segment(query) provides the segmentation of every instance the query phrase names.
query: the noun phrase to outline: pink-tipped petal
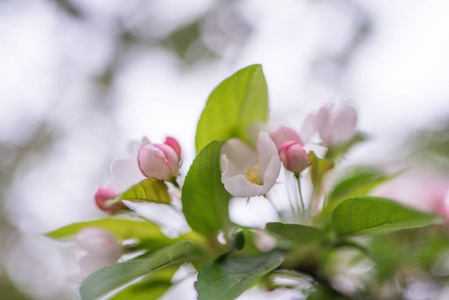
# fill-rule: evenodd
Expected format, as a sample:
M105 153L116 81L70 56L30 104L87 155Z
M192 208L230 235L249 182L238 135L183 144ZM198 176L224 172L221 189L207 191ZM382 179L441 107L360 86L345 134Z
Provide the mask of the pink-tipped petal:
M181 148L179 144L176 139L175 139L171 137L167 137L164 143L166 145L170 146L176 153L178 157L181 157Z
M169 146L164 144L160 145L161 144L154 144L154 146L161 150L164 154L166 163L168 168L169 168L171 177L175 177L176 176L179 169L180 158L172 147Z
M145 144L140 147L138 154L138 164L141 171L146 177L169 181L176 177L179 170L181 159L177 152L181 151L178 143L172 138L167 138L166 143L164 144Z
M145 176L150 178L154 177L160 180L171 180L173 177L173 172L171 163L173 162L173 158L169 161L166 156L166 153L170 152L167 148L171 149L175 157L176 155L174 151L171 147L167 146L166 145L165 152L157 146L161 145L147 144L149 145L142 145L139 150L138 159L138 163L140 168L142 172Z
M278 150L282 144L288 141L294 140L301 144L302 142L300 137L298 133L293 129L289 127L283 126L282 126L270 134L270 138L273 140Z

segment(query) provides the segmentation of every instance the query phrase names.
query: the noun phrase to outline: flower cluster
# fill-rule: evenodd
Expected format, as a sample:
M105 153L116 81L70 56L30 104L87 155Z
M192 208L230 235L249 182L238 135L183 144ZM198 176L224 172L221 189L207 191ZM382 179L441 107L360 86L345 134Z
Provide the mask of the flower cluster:
M298 280L298 269L305 273L307 284L280 285L311 299L355 299L370 297L373 290L381 289L388 299L405 298L406 288L395 289L389 283L396 275L396 267L404 285L420 279L414 274L423 274L428 278L446 274L448 270L437 270L438 258L449 251L447 230L427 230L423 227L438 224L449 215L449 182L446 177L434 179L421 173L414 178L392 174L371 166L358 166L342 176L329 176L343 158L350 160L349 152L364 136L356 132L357 114L353 107L346 105L336 108L330 103L307 116L300 130L284 125L273 127L267 124L268 99L263 91L265 81L260 66L254 65L244 69L224 81L212 93L198 123L195 145L198 153L185 174L180 174L183 152L177 140L169 136L162 144L152 143L146 138L130 144L127 157L112 162L110 180L96 191L94 198L98 209L114 217L73 224L53 232L49 236L63 238L75 235L75 246L83 253L79 262L80 270L75 279L82 282L80 290L81 298L94 299L107 295L120 286L116 299L132 297L146 299L154 296L152 286L163 291L172 285L176 268L188 262L198 275L195 286L199 299L235 299L246 289L258 284L269 290L277 287L279 274ZM238 220L234 208L245 202L234 198L246 198L251 214L262 218L263 225L245 224L248 220ZM347 270L346 261L367 272L358 282L338 270ZM425 269L417 270L413 256L422 264L436 257ZM272 215L257 212L267 201ZM400 229L409 229L402 233L406 238L390 235ZM410 247L422 247L424 255L415 251L410 255ZM343 287L340 282L350 282L354 288ZM352 247L357 251L340 251L342 247ZM413 228L424 230L418 235L413 235ZM248 90L240 94L240 85ZM237 288L234 282L242 277ZM414 208L399 203L406 202ZM362 235L363 239L351 238Z
M237 138L230 139L223 146L221 150L220 167L222 174L221 179L226 190L234 197L253 197L267 194L275 184L279 176L282 163L286 169L297 176L310 165L308 154L303 145L314 133L318 133L325 144L330 147L346 142L353 136L356 117L353 107L345 106L334 112L330 111L332 106L328 105L321 108L318 113L309 115L306 120L304 127L309 135L302 136L291 127L283 126L269 133L261 131L258 136L256 150ZM129 209L118 196L117 187L117 182L123 183L128 181L128 188L137 181L146 178L155 178L159 180L175 183L181 163L181 148L177 140L168 136L163 144L154 144L145 138L139 143L134 143L130 146L129 157L125 159L120 159L113 162L111 184L106 187L100 187L95 194L95 202L100 209L108 214L112 214ZM105 239L104 245L112 246L111 252L117 253L115 243L109 242L112 238L96 229L85 232L80 232L80 238L96 235ZM112 255L106 257L110 260L99 260L100 264L93 265L93 269L103 266L103 261L110 261L118 259ZM96 251L91 251L83 260L95 256ZM122 193L126 188L118 187ZM81 271L85 275L88 271Z
M143 138L141 142L134 142L129 146L130 150L126 159L120 159L113 161L112 168L111 180L107 187L99 187L95 195L95 201L98 208L107 213L115 213L128 208L120 200L116 199L119 194L116 191L124 192L128 188L145 178L154 178L165 181L174 181L178 173L181 163L181 148L177 140L168 136L163 144L152 144L147 138Z
M223 183L230 194L237 197L250 197L264 195L273 187L279 174L281 161L287 170L292 172L297 176L309 166L309 157L307 152L303 147L303 143L311 138L317 132L323 141L329 148L344 144L354 136L357 117L354 107L344 106L334 112L332 110L332 105L326 105L315 114L310 114L307 118L303 128L304 135L303 139L298 132L290 127L282 126L270 133L269 138L266 132L260 132L256 151L238 139L232 139L226 142L222 150L221 166Z

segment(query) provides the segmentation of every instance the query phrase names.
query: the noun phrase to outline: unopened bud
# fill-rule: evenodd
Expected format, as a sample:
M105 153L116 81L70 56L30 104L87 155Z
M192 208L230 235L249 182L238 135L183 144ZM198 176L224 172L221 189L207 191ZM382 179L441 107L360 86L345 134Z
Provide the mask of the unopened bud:
M296 174L298 174L302 171L308 166L309 162L309 158L307 153L303 147L296 141L289 141L282 144L279 151L280 158L286 169Z
M110 189L106 188L99 188L96 193L94 198L95 198L96 205L103 211L111 214L123 209L127 209L127 207L119 200L115 200L115 199L118 195L117 193Z
M160 180L169 181L173 180L176 177L179 170L181 159L181 149L178 143L175 139L168 137L164 144L145 144L140 147L138 155L138 162L140 169L145 176L149 178L156 178Z

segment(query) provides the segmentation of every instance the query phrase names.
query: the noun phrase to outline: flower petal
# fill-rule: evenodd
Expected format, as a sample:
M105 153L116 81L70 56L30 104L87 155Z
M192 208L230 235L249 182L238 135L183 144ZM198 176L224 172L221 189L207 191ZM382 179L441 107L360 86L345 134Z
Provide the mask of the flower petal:
M153 145L161 150L162 150L165 156L166 162L168 167L170 171L170 177L175 176L176 176L179 169L180 157L172 147L164 144L160 145L161 144L155 144ZM167 179L168 180L171 178Z
M142 145L139 150L138 158L139 166L143 174L148 177L154 177L161 180L170 180L172 176L172 171L169 165L169 163L163 150L157 147L153 144L149 144L147 145ZM170 150L175 154L173 149ZM165 147L170 148L169 145Z
M224 181L225 188L232 196L239 197L251 197L258 196L262 194L263 186L249 182L245 175L238 175L230 178Z
M181 157L181 148L179 144L176 139L175 139L171 137L167 137L164 143L166 145L170 146L176 153L178 157Z
M315 121L317 131L318 131L322 140L327 144L332 141L332 131L330 127L330 121L331 111L333 107L333 105L329 104L328 105L321 107L319 111L317 112Z
M297 132L293 129L290 127L284 126L282 126L270 134L270 138L272 139L276 146L278 150L279 150L282 144L288 141L296 141L301 144L302 144L301 139Z
M226 189L231 195L239 197L250 197L262 195L268 191L274 184L280 172L280 160L276 146L269 136L266 132L260 132L258 140L258 151L256 152L246 144L237 139L231 139L223 145L221 152L220 166L222 173L222 181ZM267 184L265 184L265 171L268 171L267 180ZM249 178L248 170L251 174L251 178Z
M234 138L227 141L222 147L220 152L221 156L225 155L228 160L232 161L232 165L228 162L226 168L221 164L221 169L222 173L225 172L225 169L228 169L227 176L231 177L238 174L244 174L245 168L252 164L256 162L257 155L256 151L246 144L237 138Z
M279 156L273 156L270 160L265 171L263 178L263 186L261 190L259 195L265 195L274 185L280 173L281 164Z
M112 163L110 169L110 178L106 185L107 186L115 190L120 192L126 190L137 182L141 181L145 178L139 168L138 164L136 160L140 146L146 142L141 142L143 143L135 141L128 144L128 157L124 159L115 159Z
M118 243L117 238L110 232L98 227L87 227L87 228L80 230L77 234L75 238L75 243L76 247L84 250L88 251L92 249L96 249L98 247L108 246L109 245Z
M317 131L318 130L317 123L317 115L312 113L307 116L300 133L300 137L302 142L303 142L303 145L307 143L313 136Z
M357 121L357 115L356 111L353 107L349 106L343 106L332 114L330 121L330 129L332 138L331 145L338 145L349 141L354 135Z
M259 172L260 174L264 174L266 172L268 165L273 157L276 157L279 163L279 171L280 169L280 164L281 164L279 156L277 147L266 132L260 132L258 142L257 149L257 153L260 161L259 166Z

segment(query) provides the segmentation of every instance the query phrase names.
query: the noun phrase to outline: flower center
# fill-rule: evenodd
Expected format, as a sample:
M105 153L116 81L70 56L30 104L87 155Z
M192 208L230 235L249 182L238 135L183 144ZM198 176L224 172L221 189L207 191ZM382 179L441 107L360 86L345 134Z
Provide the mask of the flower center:
M263 185L262 177L261 177L259 172L258 171L258 166L256 165L251 168L248 167L244 169L247 176L247 180L252 183L254 184ZM261 160L258 158L256 158L256 161L258 162Z

